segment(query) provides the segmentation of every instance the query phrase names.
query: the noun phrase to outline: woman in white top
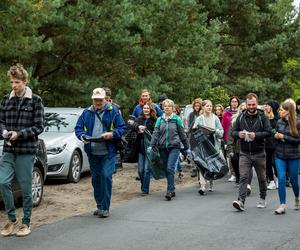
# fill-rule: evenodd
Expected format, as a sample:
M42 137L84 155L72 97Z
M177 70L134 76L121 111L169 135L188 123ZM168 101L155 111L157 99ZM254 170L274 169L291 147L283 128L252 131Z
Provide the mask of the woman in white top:
M220 152L221 144L221 138L223 137L224 131L222 127L221 123L219 119L212 111L213 108L212 103L210 100L205 100L202 102L202 106L203 114L196 118L194 126L195 129L199 125L208 127L208 128L212 129L213 133L208 137L218 152ZM205 194L206 186L206 181L200 172L200 184L201 186L199 192L200 196ZM211 179L209 187L209 191L213 191L212 189L213 183Z

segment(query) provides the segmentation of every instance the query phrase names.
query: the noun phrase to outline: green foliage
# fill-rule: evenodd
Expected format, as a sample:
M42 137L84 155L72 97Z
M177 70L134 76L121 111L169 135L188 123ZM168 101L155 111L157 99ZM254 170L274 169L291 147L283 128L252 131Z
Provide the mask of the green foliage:
M105 86L112 88L114 101L124 107L126 113L130 111L136 103L142 88L150 89L152 98L155 102L161 93L165 93L178 104L190 103L196 97L205 97L219 103L227 103L228 96L237 95L244 97L247 92L256 92L263 100L273 98L280 100L290 96L299 83L299 67L293 68L291 62L299 61L300 54L299 15L292 9L292 0L238 1L208 0L201 1L191 0L174 0L170 1L160 0L112 0L108 1L76 0L3 0L0 4L0 95L9 92L9 83L6 77L6 71L13 62L22 62L31 74L30 85L34 91L42 96L46 106L79 106L84 107L90 104L91 90L96 87Z
M201 97L204 101L206 99L211 100L214 105L217 104L222 104L225 108L228 104L229 96L227 92L227 90L220 86L216 86L218 87L204 89L205 90L201 96Z

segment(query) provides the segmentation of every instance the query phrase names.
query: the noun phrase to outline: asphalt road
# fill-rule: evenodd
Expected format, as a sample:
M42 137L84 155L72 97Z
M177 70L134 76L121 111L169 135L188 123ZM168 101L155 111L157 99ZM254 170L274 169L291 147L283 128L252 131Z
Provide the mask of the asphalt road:
M82 249L86 250L103 249L207 249L300 249L300 211L293 210L294 199L291 188L287 189L288 210L286 214L280 216L273 214L278 205L278 196L276 190L268 191L267 208L263 209L256 208L258 197L257 181L253 179L254 189L251 196L246 200L246 212L238 212L232 206L232 201L236 198L237 190L232 184L221 180L215 184L215 191L205 196L199 196L197 192L197 186L178 189L174 200L170 202L164 201L162 193L157 193L125 202L111 210L111 217L104 219L94 217L92 213L70 218L60 222L38 228L29 236L25 238L18 238L13 236L6 238L0 238L0 249L11 250L25 249L32 250L61 250Z

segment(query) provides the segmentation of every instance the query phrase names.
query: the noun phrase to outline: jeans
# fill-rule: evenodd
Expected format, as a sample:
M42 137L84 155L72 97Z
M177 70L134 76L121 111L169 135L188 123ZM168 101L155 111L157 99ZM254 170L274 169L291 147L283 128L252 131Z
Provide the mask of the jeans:
M300 159L293 159L287 160L281 159L276 157L275 159L278 178L278 190L280 202L280 204L286 204L286 170L288 169L289 174L290 176L290 180L293 190L295 197L299 197L299 188L298 179L299 167Z
M240 155L239 166L240 176L239 195L239 199L243 202L245 202L247 190L247 185L249 182L249 177L251 177L252 166L254 167L257 174L259 185L260 194L260 198L265 199L266 195L267 188L266 177L266 161L265 154L266 153L262 152L256 154L252 154L241 152Z
M33 154L20 154L10 153L4 152L2 157L0 161L0 189L3 199L5 205L5 209L8 216L9 220L14 221L16 220L16 211L14 203L14 199L12 191L11 184L12 180L16 177L22 192L22 197L23 211L24 215L22 220L22 224L30 224L31 217L33 204L32 197L32 175L34 163L35 155Z
M178 160L177 160L175 172L178 171L178 172L182 172L182 168L179 157L178 156Z
M112 190L112 176L115 170L115 156L110 158L106 155L101 156L99 155L89 155L88 158L89 161L92 180L92 184L94 191L94 196L97 206L98 210L109 210Z
M177 161L179 156L179 152L180 150L176 148L172 148L170 149L161 149L159 150L161 158L162 158L163 164L165 168L165 173L167 180L167 192L174 192L175 188L174 177L175 173L175 169L177 165Z
M146 156L140 153L139 152L138 163L138 172L141 183L141 191L145 193L149 193L150 179L150 171L148 165L149 167L149 162Z

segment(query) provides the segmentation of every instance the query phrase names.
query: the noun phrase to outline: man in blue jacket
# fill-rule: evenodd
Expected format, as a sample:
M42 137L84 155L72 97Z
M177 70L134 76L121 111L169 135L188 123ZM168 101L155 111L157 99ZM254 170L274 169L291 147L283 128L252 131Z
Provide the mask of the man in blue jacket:
M150 97L150 91L146 89L142 89L141 92L141 98L139 99L139 103L134 109L132 115L138 118L142 112L143 107L146 103L150 105L151 104L153 105L156 111L157 117L163 116L162 115L163 113L161 109L156 103L152 102L151 98Z
M94 197L97 205L97 209L94 213L94 215L104 218L109 216L109 212L112 189L112 178L115 168L115 162L116 150L114 145L114 141L121 138L124 135L126 127L122 117L118 109L105 99L106 95L104 88L97 88L93 90L92 98L93 103L90 107L85 109L79 118L75 127L75 131L77 138L85 143L84 149L88 157L92 179L92 184L94 191ZM100 138L104 139L96 142L89 142L89 138Z

